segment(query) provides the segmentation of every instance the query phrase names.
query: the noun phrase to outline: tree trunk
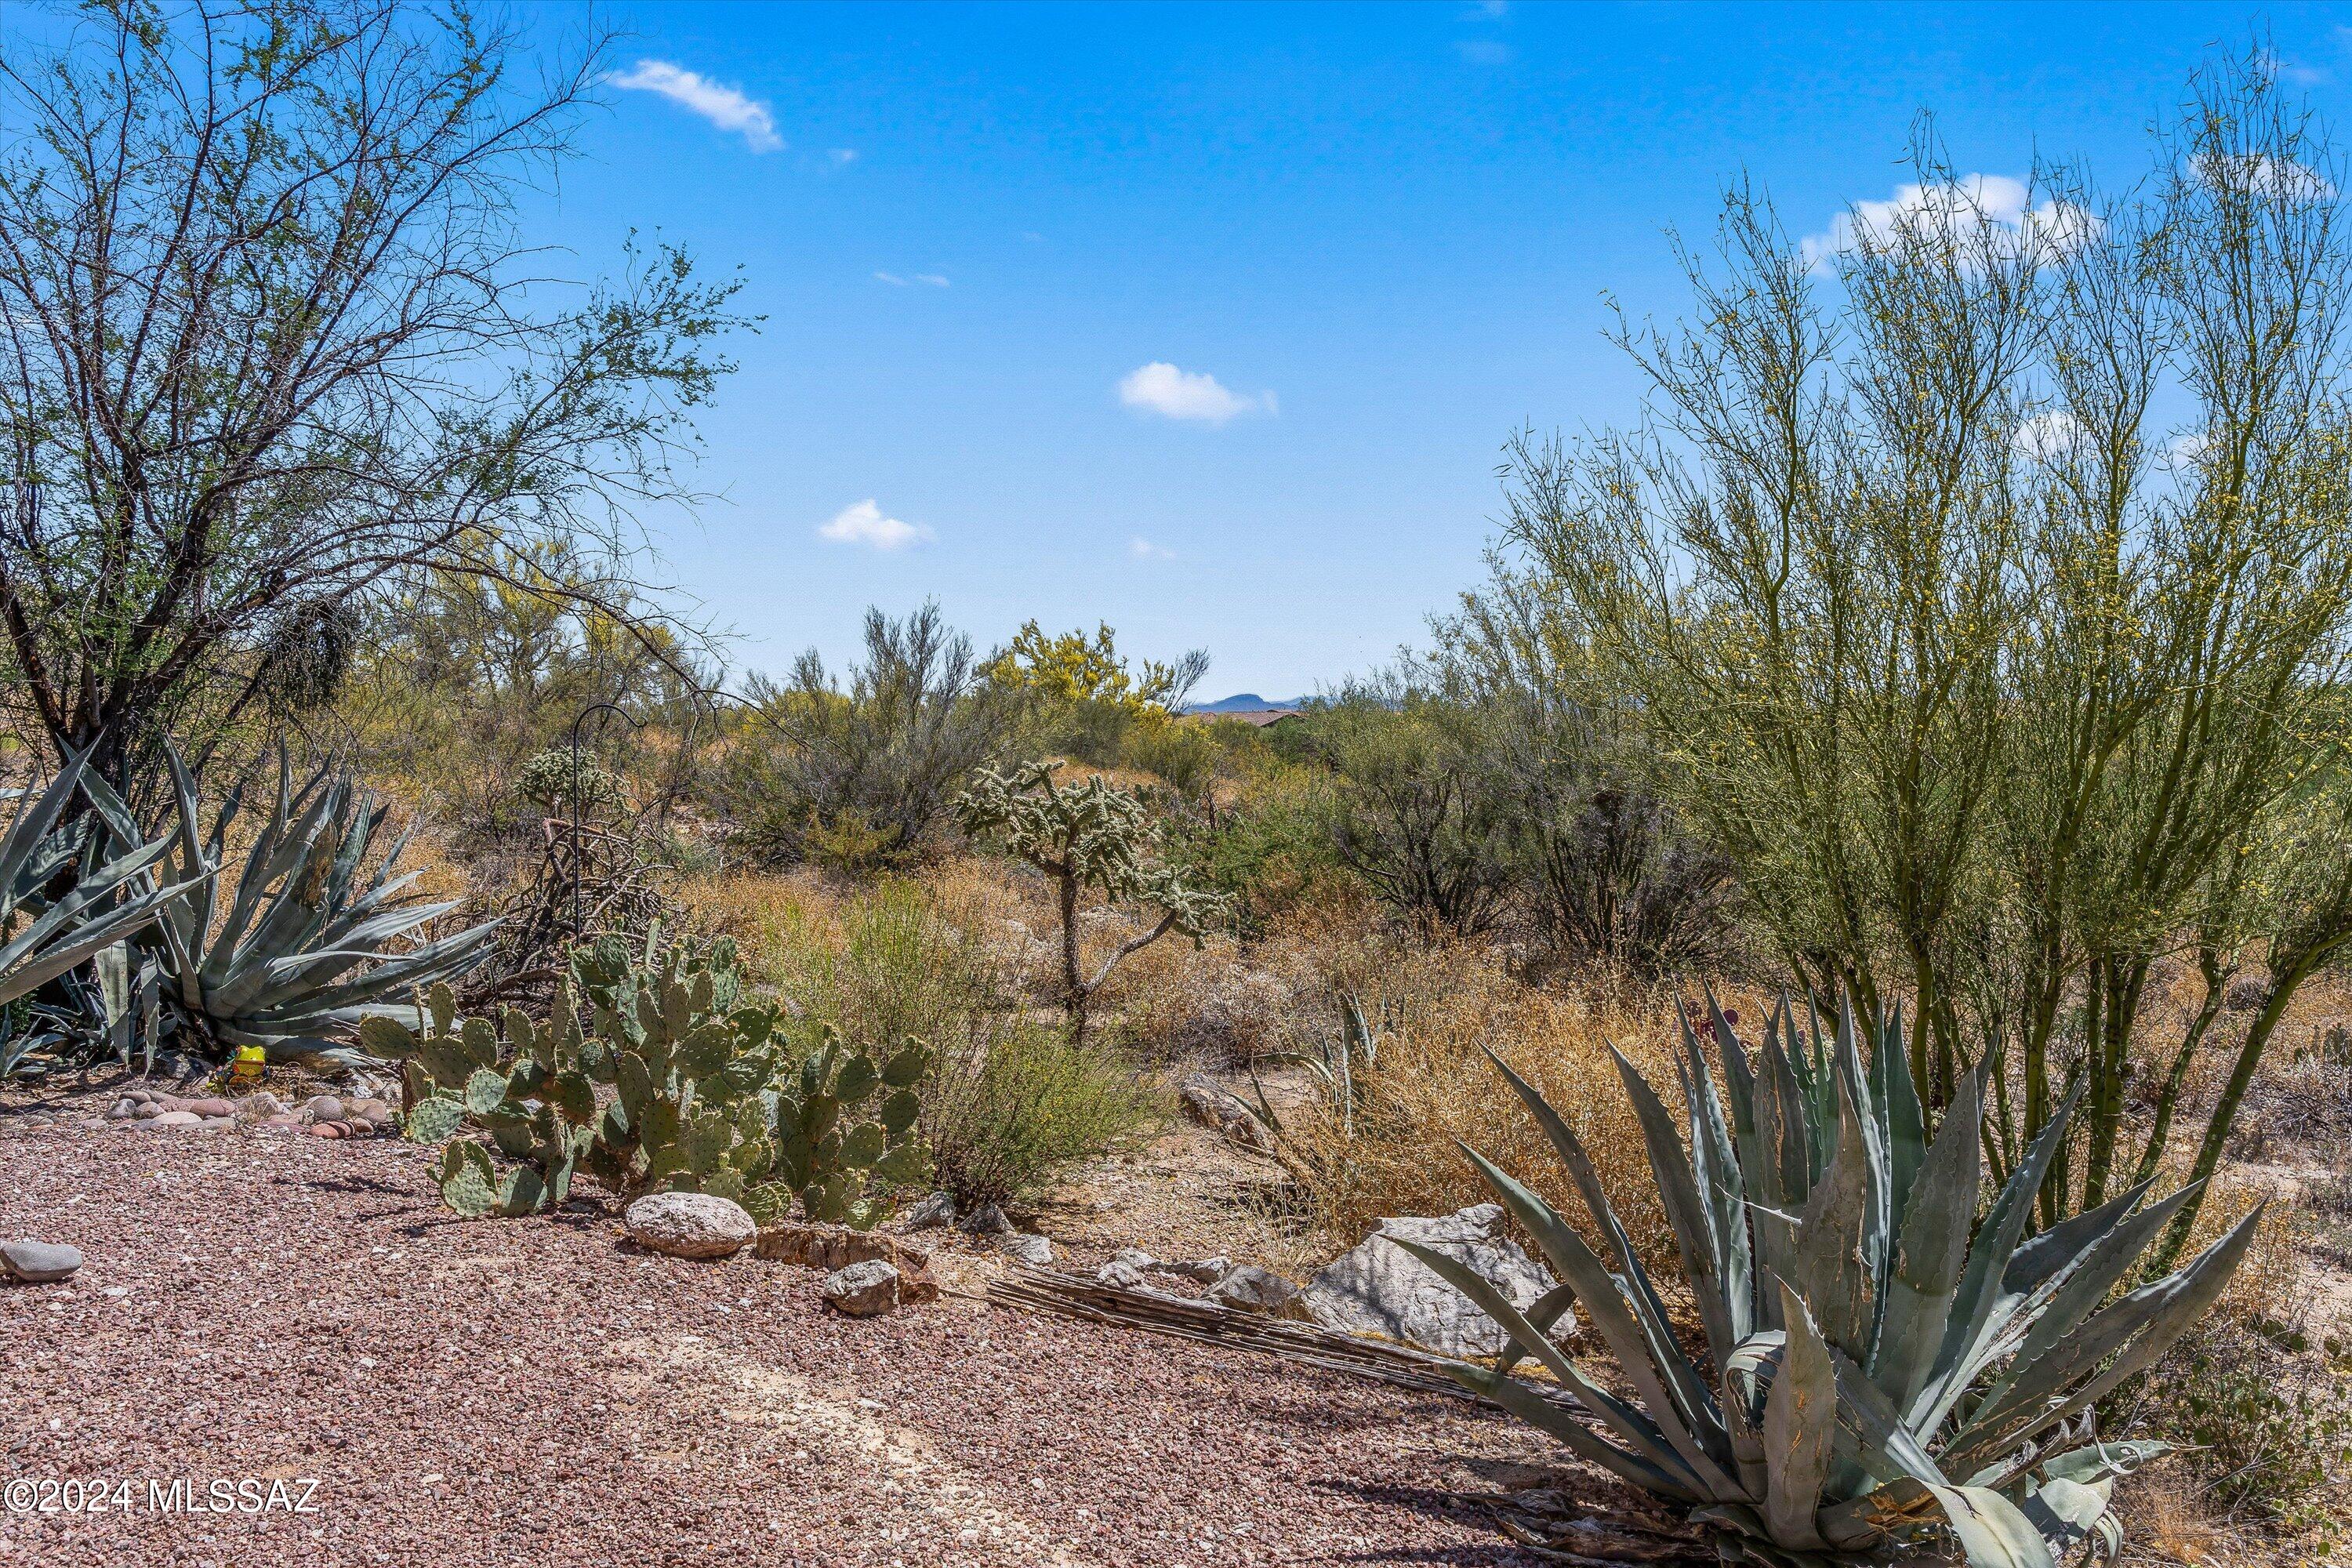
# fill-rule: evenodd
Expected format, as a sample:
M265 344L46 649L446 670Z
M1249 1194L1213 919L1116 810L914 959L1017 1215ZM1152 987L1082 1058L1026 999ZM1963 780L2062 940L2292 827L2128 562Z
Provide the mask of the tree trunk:
M2200 1009L2185 1032L2158 1094L2149 1133L2132 1182L2136 1186L2157 1174L2187 1077L2196 1054L2222 1005L2229 974L2222 967L2219 953L2210 948L2200 951L2200 966L2207 988Z
M1078 926L1078 881L1074 869L1061 868L1056 871L1061 927L1065 1007L1074 1044L1082 1044L1087 1025L1088 988L1081 967Z

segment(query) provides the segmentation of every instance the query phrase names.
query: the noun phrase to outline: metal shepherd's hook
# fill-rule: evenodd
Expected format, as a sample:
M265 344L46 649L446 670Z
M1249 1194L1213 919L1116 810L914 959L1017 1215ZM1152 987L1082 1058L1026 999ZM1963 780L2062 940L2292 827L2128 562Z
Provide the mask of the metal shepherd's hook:
M570 795L572 864L571 868L574 938L585 937L583 908L584 846L583 836L581 788L582 729L588 720L601 713L614 714L630 723L633 730L642 728L642 722L612 700L600 700L583 709L575 717L570 728Z

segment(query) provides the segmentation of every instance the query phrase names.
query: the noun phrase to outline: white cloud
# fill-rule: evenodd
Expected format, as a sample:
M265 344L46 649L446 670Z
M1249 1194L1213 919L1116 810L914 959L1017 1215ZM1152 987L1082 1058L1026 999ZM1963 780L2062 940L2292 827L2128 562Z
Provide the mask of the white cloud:
M1126 406L1150 411L1170 418L1221 425L1238 416L1255 412L1277 413L1276 395L1270 391L1250 395L1237 394L1223 386L1207 373L1189 373L1167 362L1152 362L1137 369L1118 382L1119 401Z
M1129 544L1129 553L1139 560L1146 559L1170 560L1174 558L1174 552L1139 535L1131 538Z
M2021 455L2035 461L2051 462L2069 455L2089 434L2080 420L2068 411L2053 409L2036 414L2021 421L2012 438L2012 447Z
M2318 172L2294 160L2280 159L2265 153L2244 154L2209 154L2197 162L2196 174L2209 188L2242 190L2257 196L2296 202L2314 202L2332 199L2337 193L2333 184Z
M2261 63L2273 80L2284 80L2295 85L2311 86L2327 82L2331 77L2326 69L2284 57L2273 50L2265 49L2260 55Z
M859 155L856 149L848 148L835 148L828 150L825 155L829 163L835 168L845 167L856 161Z
M1882 246L1906 232L1932 232L1940 226L1958 239L1982 231L2004 246L2021 246L2032 238L2063 256L2078 248L2100 232L2100 220L2078 206L2051 199L2032 205L2030 186L2014 177L1972 174L1947 184L1901 184L1890 199L1858 201L1833 220L1828 231L1804 238L1801 252L1808 266L1822 267L1834 257L1858 248L1865 238Z
M894 552L936 536L928 525L913 524L883 514L876 499L866 499L845 508L816 530L821 537L836 542L863 545L885 552Z
M894 287L901 288L918 286L946 288L950 286L950 280L943 275L936 273L904 275L878 270L872 274L876 279Z
M614 73L606 79L624 89L652 91L681 105L721 129L741 134L749 147L755 153L775 152L783 147L769 107L740 91L666 61L646 58L625 72Z
M2191 430L2177 435L2159 447L2158 465L2172 473L2190 473L2200 466L2210 445L2210 437L2204 431Z

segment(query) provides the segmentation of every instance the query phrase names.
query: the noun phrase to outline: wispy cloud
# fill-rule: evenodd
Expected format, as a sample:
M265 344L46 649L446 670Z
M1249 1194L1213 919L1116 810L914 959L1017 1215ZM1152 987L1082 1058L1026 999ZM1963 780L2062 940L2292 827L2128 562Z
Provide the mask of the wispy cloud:
M1172 560L1175 554L1173 551L1139 535L1130 539L1128 548L1129 555L1139 560Z
M877 280L894 287L903 288L919 286L937 288L950 287L950 280L944 275L934 273L902 275L877 269L872 276Z
M929 525L914 524L883 514L877 500L869 498L844 509L816 530L821 537L832 542L864 546L885 552L895 552L936 537Z
M1941 184L1905 184L1887 200L1860 200L1834 219L1828 230L1802 240L1802 252L1808 266L1824 266L1835 256L1857 249L1864 241L1885 245L1906 234L1943 229L1958 240L1985 233L2002 245L2022 245L2031 238L2065 255L2098 235L2100 221L2079 206L2053 200L2032 204L2030 185L2011 176L1972 174Z
M2311 86L2324 84L2331 79L2331 73L2325 68L2311 65L2282 55L2273 50L2264 50L2261 57L2263 64L2273 79L2301 86Z
M2014 449L2031 460L2052 463L2069 456L2086 439L2090 432L2075 416L2060 408L2037 413L2021 422L2011 439Z
M851 148L835 148L827 151L825 155L828 162L834 168L843 168L856 162L859 155L857 150Z
M2196 174L2210 188L2223 191L2242 191L2255 196L2291 202L2315 202L2332 199L2337 193L2332 182L2317 171L2297 162L2263 153L2210 154L2197 161Z
M772 153L784 147L769 107L735 88L718 83L694 71L661 59L644 59L627 70L608 77L609 83L623 89L650 91L676 102L723 130L740 134L754 153Z
M1496 40L1487 39L1456 40L1453 47L1458 56L1466 62L1478 65L1498 65L1507 62L1514 55L1510 46Z
M1207 373L1188 373L1167 362L1151 362L1132 372L1120 381L1117 389L1122 405L1171 418L1221 425L1244 414L1278 412L1275 394L1269 391L1252 395L1234 393Z

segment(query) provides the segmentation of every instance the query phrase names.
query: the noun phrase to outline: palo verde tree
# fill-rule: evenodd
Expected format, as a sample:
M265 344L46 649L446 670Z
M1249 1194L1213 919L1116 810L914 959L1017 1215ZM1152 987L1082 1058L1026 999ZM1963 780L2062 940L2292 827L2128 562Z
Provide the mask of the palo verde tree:
M2253 52L2202 71L2143 185L2111 198L2078 170L2044 169L2032 186L1960 174L1923 132L1904 198L1852 213L1825 237L1800 243L1748 187L1727 196L1715 258L1685 257L1697 307L1683 326L1619 331L1655 393L1643 423L1579 444L1526 437L1514 444L1506 544L1562 626L1553 641L1602 659L1682 815L1731 855L1755 922L1818 992L1910 1000L1914 1076L1931 1107L1948 1102L1964 1066L1999 1049L2006 1070L1990 1075L1990 1154L2005 1174L2053 1119L2067 1078L2082 1080L2084 1103L2041 1188L2044 1222L2121 1190L2129 1083L2151 1055L2171 1112L2233 966L2265 950L2276 1005L2336 948L2329 889L2285 868L2330 829L2315 780L2337 745L2352 597L2352 432L2344 412L2348 249L2334 154ZM2171 1050L2135 1046L2158 966L2194 955L2208 1005ZM2225 1095L2203 1140L2218 1149L2236 1104Z
M520 236L520 198L568 154L605 68L599 37L553 59L451 0L100 0L75 12L18 19L0 48L0 472L11 500L0 563L0 618L16 699L61 756L94 747L98 767L119 784L163 727L217 727L264 702L289 678L334 673L351 607L404 576L436 570L497 576L504 552L552 537L625 551L627 507L682 498L673 462L692 438L686 421L728 366L713 344L731 326L732 283L705 284L677 250L635 251L614 281L567 286Z
M996 843L1045 873L1055 882L1061 931L1064 1005L1074 1043L1084 1041L1091 1001L1120 962L1172 932L1199 941L1227 907L1224 896L1195 886L1183 870L1158 858L1159 832L1137 797L1092 774L1081 784L1056 784L1055 762L1034 762L1010 772L984 768L953 805L961 826L976 839ZM1089 888L1112 903L1134 903L1159 918L1144 931L1120 943L1089 973L1083 965L1079 928L1079 899Z

